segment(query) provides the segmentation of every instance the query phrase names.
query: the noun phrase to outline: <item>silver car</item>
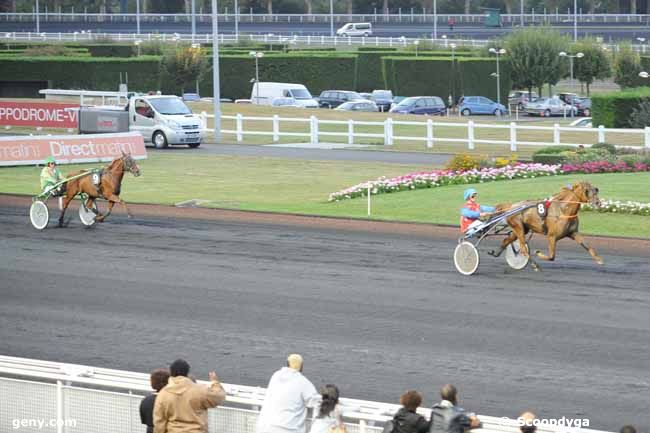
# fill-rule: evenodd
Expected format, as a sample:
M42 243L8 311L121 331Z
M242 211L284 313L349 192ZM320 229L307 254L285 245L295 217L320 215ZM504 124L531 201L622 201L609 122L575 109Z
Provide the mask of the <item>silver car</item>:
M372 112L378 112L379 110L377 105L375 102L366 100L355 100L353 101L349 101L342 104L338 106L335 110L342 111L349 111Z
M573 111L574 117L577 113L577 108L565 103L559 99L553 98L539 98L533 102L530 102L525 105L525 110L528 115L536 115L544 117L557 116L562 116L565 114L571 116Z

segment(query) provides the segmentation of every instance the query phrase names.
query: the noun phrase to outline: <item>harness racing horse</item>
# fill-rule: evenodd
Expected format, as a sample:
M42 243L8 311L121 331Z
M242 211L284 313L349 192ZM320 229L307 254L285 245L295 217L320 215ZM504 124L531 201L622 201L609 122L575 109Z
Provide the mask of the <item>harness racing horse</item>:
M79 194L86 194L88 197L85 204L86 208L95 212L97 216L95 220L102 223L111 212L115 204L119 203L123 205L130 219L132 216L125 202L119 196L124 173L128 171L137 177L141 174L139 167L130 154L126 154L122 151L122 156L115 159L107 166L101 169L100 176L100 182L97 186L93 183L92 176L84 176L73 180L67 183L65 193L62 210L59 219L59 227L64 226L64 216L67 208L74 197ZM108 202L108 209L107 213L103 215L96 210L95 202L98 198L105 198ZM72 176L86 172L91 173L88 169L79 172L69 174Z
M597 207L600 203L598 195L599 190L588 182L580 182L572 186L562 188L560 192L547 201L543 203L545 209L544 216L540 215L537 205L505 219L513 231L502 243L499 251L491 254L497 257L515 240L519 240L520 252L526 256L530 256L526 242L526 235L530 232L546 235L548 242L548 255L538 250L534 253L540 260L554 261L556 253L556 244L558 240L568 237L580 244L592 257L599 264L604 264L603 260L592 247L585 243L583 235L578 232L579 227L578 214L582 203L587 203ZM528 202L521 202L511 205L506 203L497 206L497 212L521 205L532 204ZM539 266L531 259L531 264L535 270L539 270Z

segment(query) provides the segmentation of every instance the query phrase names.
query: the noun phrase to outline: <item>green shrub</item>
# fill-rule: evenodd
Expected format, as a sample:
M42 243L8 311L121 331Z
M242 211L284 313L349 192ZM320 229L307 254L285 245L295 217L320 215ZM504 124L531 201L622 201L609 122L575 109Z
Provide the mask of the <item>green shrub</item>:
M561 153L557 153L545 154L537 153L532 155L533 162L543 164L564 164L567 160L567 156Z
M446 164L446 168L452 170L462 171L467 170L476 169L481 167L481 160L478 159L468 154L457 154Z
M647 163L648 158L638 154L631 154L629 155L623 155L618 158L623 161L627 164L627 165L631 167L638 163Z
M640 87L619 92L594 95L592 97L592 116L594 125L603 125L608 128L627 128L631 127L630 120L636 108L637 110L642 102L650 99L650 87Z
M604 161L615 162L617 158L611 153L607 149L602 148L598 149L585 149L567 154L566 162L574 164L578 164L587 162Z
M592 149L603 149L607 151L611 154L613 155L617 153L617 149L615 145L608 143L596 143L589 148Z
M87 45L88 50L92 57L112 57L123 58L132 57L136 51L134 50L135 46L131 44L127 45L117 45L113 44L109 45L105 44L100 44L96 45Z
M558 145L556 146L550 146L544 147L537 151L532 154L534 155L541 154L546 155L555 154L559 154L565 152L570 152L575 151L575 147L566 145Z

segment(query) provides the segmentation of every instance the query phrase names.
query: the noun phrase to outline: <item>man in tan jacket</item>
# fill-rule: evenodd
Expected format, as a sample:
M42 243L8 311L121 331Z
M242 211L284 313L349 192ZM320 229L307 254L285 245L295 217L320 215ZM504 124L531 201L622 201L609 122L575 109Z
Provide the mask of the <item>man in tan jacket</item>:
M170 377L168 383L159 393L155 401L154 414L154 433L208 433L208 423L207 410L216 407L225 400L226 394L215 372L209 372L209 378L212 383L209 387L197 384L188 378L190 367L186 361L180 359L173 362L170 367Z

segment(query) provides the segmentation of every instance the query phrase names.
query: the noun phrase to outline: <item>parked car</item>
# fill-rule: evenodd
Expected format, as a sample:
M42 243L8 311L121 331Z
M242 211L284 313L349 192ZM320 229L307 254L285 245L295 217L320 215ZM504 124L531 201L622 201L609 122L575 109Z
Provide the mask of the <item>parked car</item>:
M253 104L266 105L271 105L274 99L280 97L287 97L294 98L298 105L308 108L317 108L318 104L309 91L304 85L300 84L269 82L254 82L251 94L251 100Z
M441 98L436 96L418 96L414 97L410 97L406 98L391 108L390 112L405 114L415 114L438 115L442 115L446 114L446 108L445 104Z
M304 108L302 105L298 104L296 100L294 98L288 97L276 97L278 98L274 98L271 105L275 107L293 107Z
M565 103L573 105L574 101L581 98L580 97L580 96L574 93L560 93L556 95L553 96L558 99L559 99Z
M506 107L493 101L488 98L480 96L466 96L462 98L458 107L459 111L462 115L467 116L474 114L487 114L502 115L506 113L507 111Z
M394 96L393 98L393 102L391 105L390 109L392 110L393 106L394 107L405 99L407 98L403 96Z
M338 106L335 110L344 111L352 111L371 112L375 112L379 111L378 106L372 101L366 100L360 99L362 100L350 101L346 102Z
M183 93L182 97L183 101L188 102L192 101L190 102L200 101L201 98L200 98L199 94L195 93Z
M373 90L372 95L372 99L378 106L380 111L384 112L385 111L389 111L393 102L393 96L392 91L388 90Z
M517 106L520 111L524 110L525 106L528 102L532 102L538 98L537 92L533 92L523 91L514 91L509 94L508 100L508 104L511 106Z
M367 37L372 35L372 23L347 23L342 27L337 30L336 35L341 37L356 36L362 36Z
M571 115L572 110L575 116L577 110L576 108L564 102L557 98L539 98L534 102L529 102L525 107L525 111L530 115L537 115L547 117L558 115L565 115L563 114Z
M363 99L372 100L372 94L370 93L361 92L360 95Z
M343 103L354 100L363 99L359 93L351 91L331 90L326 90L328 91L323 91L318 99L318 103L320 108L333 108L337 107Z
M592 121L592 117L585 117L576 120L572 122L569 126L574 127L593 127Z
M580 116L587 116L587 117L591 116L591 98L575 98L572 105L577 109L577 114Z

